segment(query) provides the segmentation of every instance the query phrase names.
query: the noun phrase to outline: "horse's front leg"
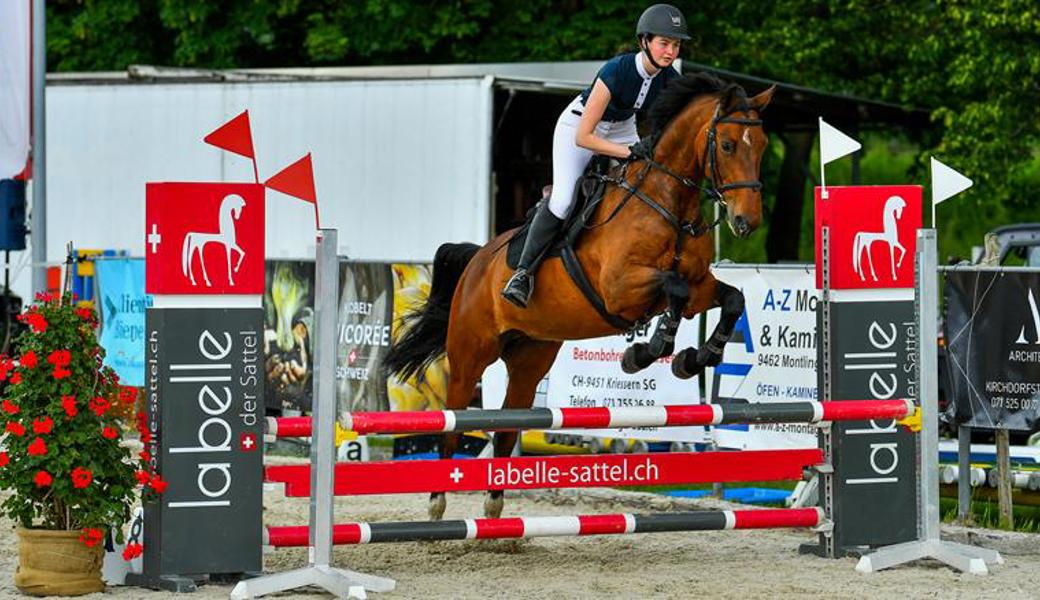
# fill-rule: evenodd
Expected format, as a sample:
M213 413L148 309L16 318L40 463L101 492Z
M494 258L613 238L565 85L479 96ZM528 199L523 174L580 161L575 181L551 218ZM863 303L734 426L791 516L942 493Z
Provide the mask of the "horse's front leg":
M632 374L644 369L661 357L671 355L674 350L674 341L689 295L688 285L678 273L668 272L662 284L662 291L668 299L668 308L660 317L649 343L636 343L626 349L621 362L624 373Z
M721 308L720 318L712 334L700 349L692 347L683 350L676 355L672 363L672 371L678 378L687 379L699 374L708 366L714 367L721 363L725 346L731 337L737 321L744 312L745 302L743 294L739 289L719 281L709 274L694 290L687 316L703 312L716 305Z

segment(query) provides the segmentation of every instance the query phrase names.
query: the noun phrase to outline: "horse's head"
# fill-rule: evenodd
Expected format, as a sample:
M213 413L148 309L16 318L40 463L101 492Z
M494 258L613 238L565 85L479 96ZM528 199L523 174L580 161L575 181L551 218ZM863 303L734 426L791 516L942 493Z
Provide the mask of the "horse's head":
M906 204L905 200L899 196L895 195L887 199L884 210L887 214L889 212L893 213L896 219L901 219L903 210L905 208Z
M230 212L232 217L237 220L241 216L241 212L245 205L245 200L240 196L236 194L228 194L223 200L221 204L220 211L222 214Z
M713 116L706 126L705 135L707 141L705 174L711 181L727 211L727 222L734 234L741 238L746 238L760 225L762 217L761 185L759 178L761 157L769 141L762 126L761 113L769 103L775 90L775 85L751 98L747 98L742 88L732 85L721 97L716 106Z
M707 191L727 209L727 221L732 231L741 238L746 238L760 225L762 217L761 186L759 179L760 161L768 140L762 127L761 114L772 98L775 86L749 99L739 85L724 82L708 74L699 73L685 76L669 84L651 110L650 117L656 135L660 135L661 155L666 163L697 182L702 178L710 180L711 184Z

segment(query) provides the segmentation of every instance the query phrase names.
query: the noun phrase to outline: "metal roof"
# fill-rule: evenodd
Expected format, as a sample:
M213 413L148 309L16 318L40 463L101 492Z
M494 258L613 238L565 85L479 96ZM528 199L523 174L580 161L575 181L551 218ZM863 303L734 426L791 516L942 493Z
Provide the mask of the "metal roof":
M489 63L473 64L411 65L209 70L139 65L132 65L126 71L110 72L50 73L47 78L50 85L181 83L228 83L239 82L470 78L493 77L501 87L552 93L569 93L584 88L595 76L603 61L572 61L568 62ZM816 130L818 116L850 132L897 127L911 134L932 128L928 110L826 91L684 61L681 68L685 72L703 70L740 84L753 94L773 84L778 87L765 118L772 130L805 131Z

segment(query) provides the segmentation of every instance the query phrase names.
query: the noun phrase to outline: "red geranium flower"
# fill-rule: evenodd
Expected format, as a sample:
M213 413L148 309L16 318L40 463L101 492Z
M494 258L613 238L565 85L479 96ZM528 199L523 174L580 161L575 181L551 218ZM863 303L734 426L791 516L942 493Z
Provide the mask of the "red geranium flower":
M93 547L102 541L103 537L103 533L101 529L91 528L84 528L79 540L88 547Z
M37 487L47 487L51 485L53 479L51 475L45 471L42 470L37 472L34 478L34 482Z
M150 452L146 451L139 452L139 456L142 461L148 462L152 459Z
M118 430L109 426L107 426L102 429L102 436L108 439L116 439L119 435Z
M71 352L68 350L55 350L47 357L47 362L54 365L68 365L71 361Z
M25 427L20 423L16 421L12 421L7 424L5 431L10 433L16 436L21 437L25 432Z
M48 415L42 418L34 420L33 425L33 432L39 434L46 434L51 432L53 427L53 421Z
M92 323L94 320L94 311L87 307L81 307L75 310L77 315L83 320Z
M68 417L72 417L79 413L76 404L75 396L71 395L66 396L62 396L61 400L62 406Z
M140 432L140 442L143 444L149 444L152 439L152 433L146 429Z
M42 438L38 437L28 446L28 454L32 456L42 456L47 454L48 450L46 444Z
M6 466L9 462L9 458L7 453L6 451L4 452L0 452L0 467L2 467Z
M38 359L36 356L34 351L30 350L23 354L19 360L20 365L25 367L31 369L36 367L38 363Z
M18 317L19 320L25 323L36 333L43 333L47 328L48 324L44 316L34 310L30 310L30 311Z
M55 380L59 380L68 377L72 374L71 370L65 368L61 366L56 366L53 371L52 375Z
M15 385L22 383L22 377L20 372L16 371L10 378L10 384Z
M99 417L103 416L107 410L111 407L111 403L106 399L102 397L94 397L89 403L89 408Z
M154 489L158 493L163 493L167 487L168 483L160 478L157 474L151 480L148 485Z
M2 410L8 414L13 415L17 414L20 410L19 405L15 404L9 400L5 399L2 403Z
M81 489L86 487L92 482L92 472L89 470L81 467L77 467L72 472L71 477L75 488Z
M147 471L139 470L135 472L135 476L139 484L143 486L148 484L151 479L151 475Z
M137 389L133 387L127 386L121 388L119 394L119 401L125 405L132 405L136 402L137 394Z
M143 553L143 547L140 543L131 542L126 545L122 555L125 561L129 561L142 555Z

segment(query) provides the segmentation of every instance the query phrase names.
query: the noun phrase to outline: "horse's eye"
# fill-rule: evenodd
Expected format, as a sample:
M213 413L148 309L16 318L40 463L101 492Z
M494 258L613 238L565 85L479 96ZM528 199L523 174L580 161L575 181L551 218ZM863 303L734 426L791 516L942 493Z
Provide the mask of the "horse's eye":
M721 145L723 151L728 154L733 153L735 146L733 142L728 140L724 140Z

